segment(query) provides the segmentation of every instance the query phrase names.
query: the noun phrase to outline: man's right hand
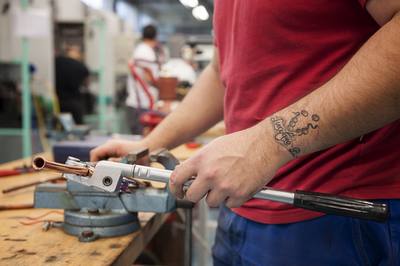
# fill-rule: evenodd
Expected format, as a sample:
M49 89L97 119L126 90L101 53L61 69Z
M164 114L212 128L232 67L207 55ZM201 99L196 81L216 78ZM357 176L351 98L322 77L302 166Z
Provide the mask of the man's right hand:
M90 161L97 161L105 159L114 158L119 158L125 156L130 152L142 148L146 148L147 144L143 141L138 141L140 142L135 141L119 140L109 140L104 144L90 151Z

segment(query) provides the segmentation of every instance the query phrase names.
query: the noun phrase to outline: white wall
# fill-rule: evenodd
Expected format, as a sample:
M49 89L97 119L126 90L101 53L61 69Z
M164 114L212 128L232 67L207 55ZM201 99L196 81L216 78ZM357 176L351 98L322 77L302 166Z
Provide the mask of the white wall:
M101 56L105 57L105 94L109 96L113 95L115 84L115 78L114 47L114 39L118 33L118 19L114 14L98 10L90 10L88 16L85 21L85 61L88 67L93 71L98 71L100 68L100 60ZM100 20L105 22L105 40L101 40L101 29L99 23ZM105 47L105 54L101 55L100 53L102 43ZM96 87L92 86L93 92L97 94L98 92Z
M49 35L45 36L29 38L29 61L36 66L35 81L31 87L36 92L45 95L49 95L49 90L53 84L54 76L53 31L53 24L51 19L52 11L50 5L50 0L35 0L31 2L30 8L34 8L45 9L51 14L48 21L50 29ZM15 35L12 22L13 18L12 17L14 13L13 10L20 7L19 5L20 1L8 1L11 4L11 8L8 13L4 15L0 15L0 61L11 62L17 62L21 57L21 39ZM6 1L4 0L0 0L0 6L2 6Z
M12 2L4 0L0 0L0 7L2 7L6 2L10 2L10 8L6 14L0 14L0 61L11 62L17 60L19 56L20 52L20 43L18 38L13 34L12 25L11 20L12 22L12 9L15 7L19 7L19 1Z
M122 31L115 39L114 51L115 59L115 70L117 75L130 75L127 64L130 59L132 55L136 39L138 38L133 31L130 23L125 21L121 21L122 25Z
M46 9L50 13L50 17L49 21L50 29L49 36L45 37L35 38L31 39L30 44L30 59L37 67L37 72L35 76L36 84L37 85L36 89L39 90L48 95L54 84L54 42L53 25L51 17L52 15L52 11L49 0L34 0L32 6L36 8L42 8Z
M55 7L55 20L58 22L70 22L81 23L84 21L85 13L85 5L79 0L56 0L54 1Z

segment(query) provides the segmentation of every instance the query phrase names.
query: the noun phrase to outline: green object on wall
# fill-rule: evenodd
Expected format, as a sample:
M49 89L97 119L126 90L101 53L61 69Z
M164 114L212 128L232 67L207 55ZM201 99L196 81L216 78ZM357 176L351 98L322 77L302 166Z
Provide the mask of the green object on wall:
M105 93L106 80L105 79L105 72L106 50L106 22L101 18L98 22L100 32L99 63L99 78L100 82L98 98L99 125L99 129L103 131L106 129L106 113L107 101Z
M22 37L21 42L21 59L22 81L22 142L22 153L23 157L28 157L32 155L31 130L31 98L30 83L29 60L29 41L27 37ZM26 10L29 4L29 0L21 0L21 5L22 9Z

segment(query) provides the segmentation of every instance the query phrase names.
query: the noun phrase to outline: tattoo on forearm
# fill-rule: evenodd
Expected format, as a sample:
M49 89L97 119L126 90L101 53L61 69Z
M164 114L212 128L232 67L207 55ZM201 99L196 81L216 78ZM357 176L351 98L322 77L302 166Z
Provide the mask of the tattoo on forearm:
M301 152L300 147L295 143L298 138L302 136L308 135L310 131L318 128L318 123L320 118L317 114L313 114L310 116L308 112L304 110L299 111L301 112L293 112L294 116L287 121L281 116L273 116L270 120L272 124L274 131L274 138L278 143L284 147L290 152L293 157L297 157ZM298 126L299 123L305 126Z

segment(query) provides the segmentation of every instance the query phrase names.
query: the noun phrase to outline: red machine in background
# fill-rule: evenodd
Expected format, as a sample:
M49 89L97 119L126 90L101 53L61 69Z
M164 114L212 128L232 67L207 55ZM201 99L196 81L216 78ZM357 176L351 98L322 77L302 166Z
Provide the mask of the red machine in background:
M146 135L159 124L166 115L164 113L154 110L154 98L150 91L149 85L143 80L137 72L136 69L138 66L131 62L128 64L130 71L133 78L140 86L149 100L149 111L146 112L140 115L140 123L144 126L143 135ZM139 67L150 77L153 84L156 84L157 82L152 74L151 70L145 67L141 66ZM137 90L136 94L137 95L138 107L139 109L141 106L141 102ZM138 90L140 88L134 87Z

